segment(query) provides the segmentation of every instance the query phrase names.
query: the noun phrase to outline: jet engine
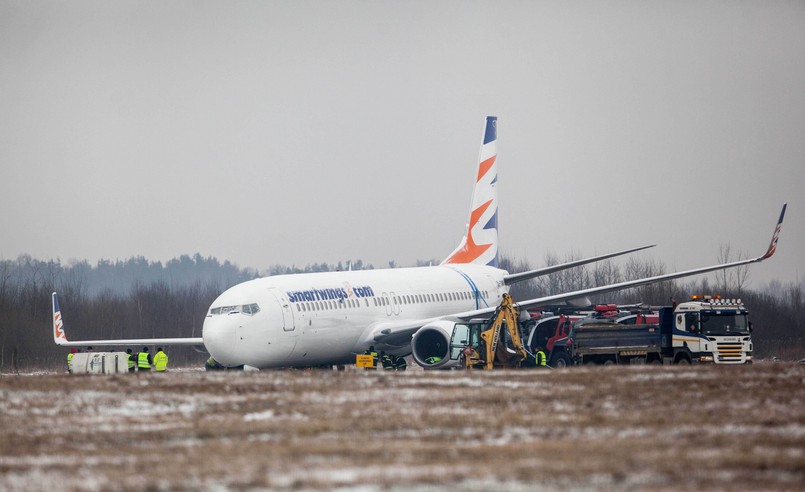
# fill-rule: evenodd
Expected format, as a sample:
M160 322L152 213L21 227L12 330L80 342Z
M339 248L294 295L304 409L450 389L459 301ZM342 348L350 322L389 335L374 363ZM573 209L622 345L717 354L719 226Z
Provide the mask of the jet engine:
M462 367L460 355L466 340L456 341L456 346L451 348L451 340L458 320L441 319L427 324L420 328L414 335L411 342L412 356L416 363L426 369L450 369Z

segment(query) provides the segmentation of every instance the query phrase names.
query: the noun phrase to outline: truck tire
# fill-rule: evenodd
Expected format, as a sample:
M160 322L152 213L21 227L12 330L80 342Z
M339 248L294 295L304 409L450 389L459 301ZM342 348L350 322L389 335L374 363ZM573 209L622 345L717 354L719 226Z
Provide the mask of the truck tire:
M686 356L682 355L683 356L679 356L675 361L675 364L680 365L691 365L691 363L690 359Z
M571 363L569 356L565 352L560 352L552 355L550 366L556 368L562 368L570 365Z

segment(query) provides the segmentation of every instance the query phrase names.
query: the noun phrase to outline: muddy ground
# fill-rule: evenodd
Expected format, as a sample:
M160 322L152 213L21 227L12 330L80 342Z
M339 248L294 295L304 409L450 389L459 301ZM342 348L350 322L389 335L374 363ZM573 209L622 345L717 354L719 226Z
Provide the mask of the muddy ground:
M419 490L442 489L499 490L577 489L666 490L801 490L805 489L805 365L765 363L739 367L678 367L632 366L486 372L444 372L288 371L207 373L195 370L132 376L0 375L0 490L189 489L268 489Z

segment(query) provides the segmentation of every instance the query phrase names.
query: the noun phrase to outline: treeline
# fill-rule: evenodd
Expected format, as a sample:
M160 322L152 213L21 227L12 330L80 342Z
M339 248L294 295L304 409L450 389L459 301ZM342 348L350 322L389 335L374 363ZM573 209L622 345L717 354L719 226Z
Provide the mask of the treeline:
M77 340L201 336L201 328L209 305L226 288L257 276L256 272L197 255L192 258L184 256L166 263L150 262L141 257L115 262L101 261L93 267L84 261L63 265L58 260L42 261L23 256L16 259L0 261L0 372L54 367L65 360L66 349L53 343L51 311L51 292L58 292L69 339ZM169 353L173 364L203 363L206 357L193 349L171 347Z
M199 337L207 310L215 298L230 286L260 276L260 272L198 255L191 257L186 255L163 264L138 257L122 261L79 262L41 261L25 256L0 262L0 372L24 371L58 368L64 364L67 350L54 344L52 336L51 292L58 292L68 338L76 340L132 338ZM666 282L603 295L588 301L627 304L668 305L672 300L683 301L693 294L719 293L724 297L741 297L750 309L753 322L756 355L761 358L774 356L789 360L805 358L805 338L803 334L802 285L784 285L775 281L761 291L746 289L748 273L737 271L684 282ZM666 269L660 261L631 259L619 263L606 261L556 273L514 285L511 293L515 299L525 299L662 274ZM275 266L262 273L266 275L325 271L370 269L374 267L359 261L335 264L317 263L302 268ZM170 347L168 351L172 365L202 365L207 356L189 347ZM528 262L503 257L501 267L512 272L532 269ZM542 264L548 265L579 259L577 254L562 257L547 255ZM417 266L437 264L431 260L417 262Z
M212 257L204 257L197 253L193 256L185 255L172 259L164 264L159 261L150 261L141 256L134 257L124 260L101 260L93 265L85 260L78 261L72 260L64 264L59 260L42 261L34 259L27 255L21 255L15 260L0 260L0 274L8 281L18 285L26 284L33 285L45 283L58 286L63 290L68 289L81 296L95 297L103 293L107 294L128 295L134 287L156 283L165 283L171 287L180 288L192 286L198 284L231 285L257 277L259 273L252 269L242 269L227 261L221 262Z

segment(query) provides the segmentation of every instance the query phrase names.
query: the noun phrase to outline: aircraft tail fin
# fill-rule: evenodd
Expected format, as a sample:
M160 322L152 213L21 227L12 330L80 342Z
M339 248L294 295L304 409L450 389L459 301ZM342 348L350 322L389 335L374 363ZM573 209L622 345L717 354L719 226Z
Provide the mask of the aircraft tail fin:
M497 116L487 116L484 135L479 157L477 174L473 192L470 215L465 235L458 247L444 260L441 264L465 264L470 263L481 264L498 267L498 230L497 223L498 215L496 150L497 130L496 126Z
M58 302L57 292L52 292L52 310L53 332L54 340L57 345L61 345L68 342L65 332L60 308Z

